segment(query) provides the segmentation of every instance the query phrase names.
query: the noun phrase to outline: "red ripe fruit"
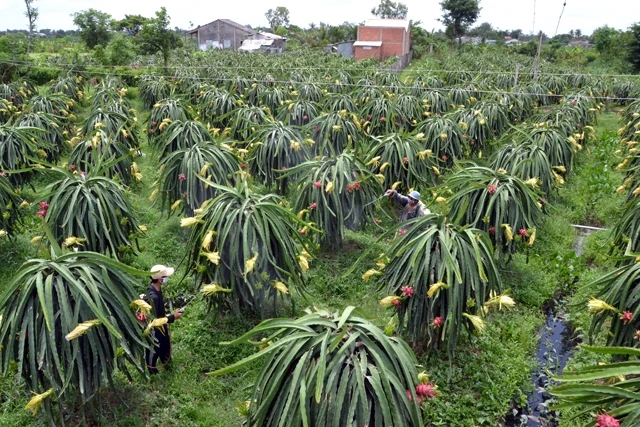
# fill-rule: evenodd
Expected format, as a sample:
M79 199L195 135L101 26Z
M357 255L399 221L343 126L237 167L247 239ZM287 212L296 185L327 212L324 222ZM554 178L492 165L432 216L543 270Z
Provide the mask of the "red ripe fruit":
M152 124L152 126L156 126L157 122L155 121L153 121Z
M497 189L497 186L493 184L490 184L487 188L488 193L492 195L496 193Z
M74 171L76 170L76 166L72 164L73 165L69 165L69 170L73 172Z
M408 164L408 157L403 157L403 158L402 160L405 165Z
M441 317L437 317L433 319L432 325L437 328L438 328L442 326L443 322L443 318Z
M410 390L406 390L406 393L408 398L410 402L413 402L413 399ZM420 405L422 404L422 400L420 396L417 396L418 404Z
M633 318L633 313L627 310L621 315L620 316L620 320L622 320L624 324L626 324L630 322Z
M181 181L185 181L187 179L185 175L186 174L180 174L178 177L179 180Z
M315 181L317 182L313 182L315 183L313 184L315 188L320 189L322 188L322 183L319 181Z
M247 166L247 165L246 163L242 163L240 166L242 170L245 170Z
M414 288L409 286L404 286L406 287L402 287L402 296L405 297L412 297L414 294Z
M307 121L308 120L308 116L306 115L304 115L303 118L304 121Z
M309 209L312 210L317 208L317 204L318 203L314 202L310 204Z
M523 237L528 237L528 233L526 229L523 228L518 231L518 234Z
M495 227L493 226L492 225L489 229L489 233L493 235L495 234Z
M618 427L620 426L620 422L616 419L610 415L609 415L605 413L598 415L596 418L596 426L599 427Z
M353 184L353 188L356 192L357 191L361 188L361 184L358 182L354 182Z
M424 383L426 384L419 384L416 388L416 394L421 397L430 398L432 398L436 396L435 388L432 384L428 383Z
M446 155L442 155L441 158L444 162L445 161L448 159L448 156Z
M396 298L396 299L393 300L392 303L394 306L399 307L401 304L402 303L401 300Z
M381 122L385 122L386 120L386 118L385 117L381 117L380 120Z
M403 229L398 232L398 236L402 236L402 235L406 234L407 230L405 229Z

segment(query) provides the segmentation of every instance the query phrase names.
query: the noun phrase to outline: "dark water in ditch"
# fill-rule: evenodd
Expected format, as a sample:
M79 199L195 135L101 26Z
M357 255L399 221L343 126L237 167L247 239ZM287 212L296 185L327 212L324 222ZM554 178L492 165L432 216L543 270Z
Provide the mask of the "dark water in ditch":
M545 311L547 316L545 324L539 332L540 338L536 353L536 358L538 365L531 378L534 389L528 396L526 406L520 407L513 407L505 417L503 426L510 427L532 426L551 427L557 426L556 414L548 409L551 397L546 391L550 378L554 375L561 375L566 364L578 342L572 328L565 319L562 301L554 300ZM575 254L579 257L583 252L582 248L584 240L592 231L578 229L578 233L574 247Z

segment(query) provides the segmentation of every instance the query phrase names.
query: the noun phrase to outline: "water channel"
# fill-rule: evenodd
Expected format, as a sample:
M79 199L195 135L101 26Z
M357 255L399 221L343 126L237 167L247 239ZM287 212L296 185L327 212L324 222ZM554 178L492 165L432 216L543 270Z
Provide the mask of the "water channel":
M545 310L546 320L539 333L540 337L535 356L539 366L532 373L531 382L534 390L528 395L526 407L513 407L505 417L504 427L520 427L525 426L538 427L557 427L556 414L548 409L551 397L546 391L550 378L555 375L561 375L566 364L578 342L571 326L565 319L564 302L560 297L560 301L554 299L553 303L547 305ZM581 256L583 252L583 246L585 238L594 231L599 229L593 227L575 226L578 233L574 246L576 256Z

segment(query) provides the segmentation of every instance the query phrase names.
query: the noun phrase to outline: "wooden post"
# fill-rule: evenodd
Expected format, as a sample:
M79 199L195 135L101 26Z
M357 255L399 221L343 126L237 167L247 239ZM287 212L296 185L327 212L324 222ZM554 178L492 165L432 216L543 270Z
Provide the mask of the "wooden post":
M534 62L534 74L533 78L534 82L536 82L538 78L539 66L540 57L542 40L543 36L542 31L540 31L540 34L538 46L536 58Z

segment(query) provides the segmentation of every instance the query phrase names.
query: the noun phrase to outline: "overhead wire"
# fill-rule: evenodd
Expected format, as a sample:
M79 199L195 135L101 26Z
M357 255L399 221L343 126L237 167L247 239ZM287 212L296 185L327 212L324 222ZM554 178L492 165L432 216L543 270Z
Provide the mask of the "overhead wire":
M557 26L555 31L554 38L557 35L558 31L558 30L562 16L566 6L566 2L565 0L559 17Z

